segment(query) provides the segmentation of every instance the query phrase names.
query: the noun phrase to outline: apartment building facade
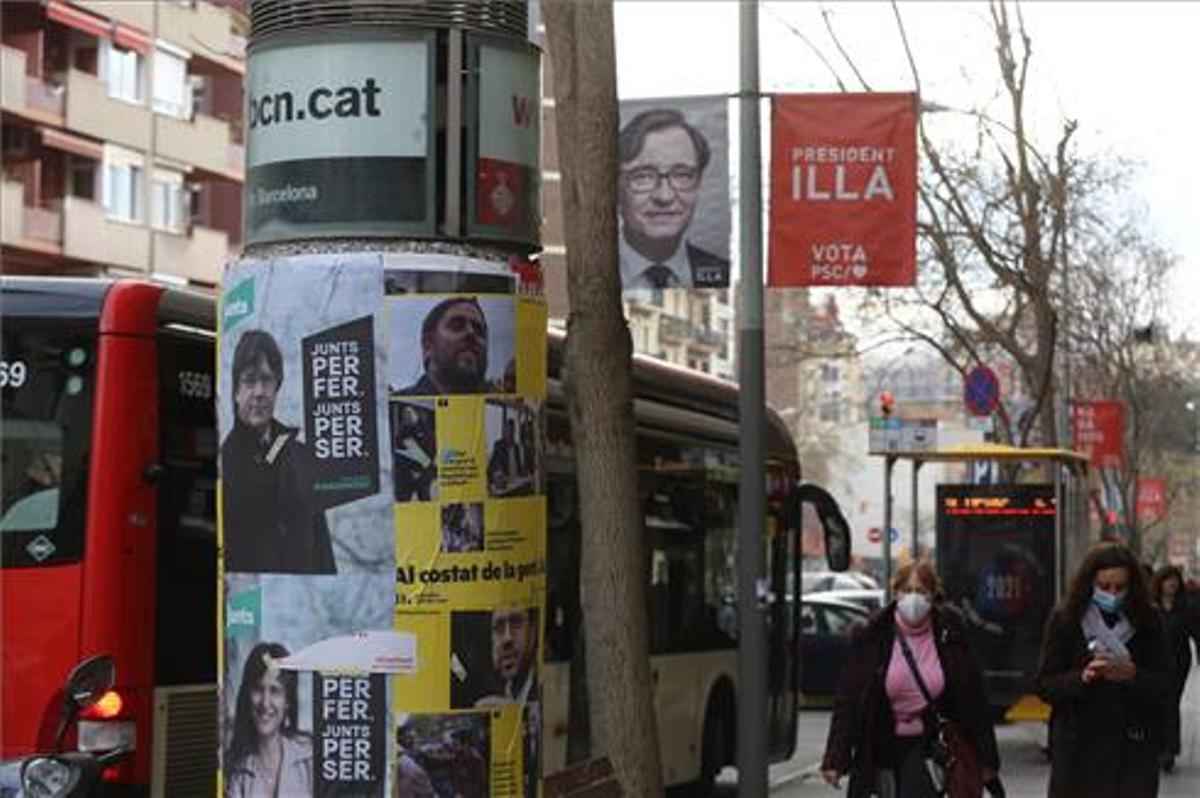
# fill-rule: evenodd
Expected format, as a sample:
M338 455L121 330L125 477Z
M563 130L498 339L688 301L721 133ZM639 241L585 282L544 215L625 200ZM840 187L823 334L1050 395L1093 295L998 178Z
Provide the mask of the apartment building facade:
M241 114L246 24L236 2L216 3L199 0L162 0L158 2L101 2L90 0L1 3L0 71L3 145L1 194L3 272L10 274L150 276L209 288L218 282L224 260L240 246L243 161Z

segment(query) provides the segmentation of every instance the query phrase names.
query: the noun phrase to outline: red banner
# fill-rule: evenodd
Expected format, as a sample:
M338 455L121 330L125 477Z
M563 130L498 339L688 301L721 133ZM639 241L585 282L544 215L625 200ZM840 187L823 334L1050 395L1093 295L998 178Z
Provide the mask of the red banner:
M1073 438L1073 448L1088 455L1094 468L1122 468L1124 464L1124 406L1120 401L1106 400L1072 402L1071 415Z
M1140 521L1152 521L1160 519L1167 513L1167 486L1165 480L1158 478L1138 478L1136 482L1136 490L1135 509L1137 517Z
M816 94L775 96L772 107L772 137L769 284L774 287L805 286L912 286L916 280L915 255L917 164L916 143L917 99L916 94Z

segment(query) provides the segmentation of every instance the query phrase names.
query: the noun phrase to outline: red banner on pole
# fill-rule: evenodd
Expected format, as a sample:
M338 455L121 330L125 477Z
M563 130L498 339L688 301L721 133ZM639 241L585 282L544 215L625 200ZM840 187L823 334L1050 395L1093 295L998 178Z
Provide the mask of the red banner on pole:
M1138 478L1136 484L1135 510L1138 519L1144 521L1152 521L1160 519L1167 513L1167 486L1165 480L1158 478Z
M817 94L775 96L772 106L772 136L769 285L773 287L808 286L912 286L916 278L915 255L917 164L916 143L917 95L909 93Z
M1071 415L1073 438L1073 448L1088 455L1095 468L1122 468L1124 464L1124 406L1120 401L1108 400L1074 401L1071 406Z

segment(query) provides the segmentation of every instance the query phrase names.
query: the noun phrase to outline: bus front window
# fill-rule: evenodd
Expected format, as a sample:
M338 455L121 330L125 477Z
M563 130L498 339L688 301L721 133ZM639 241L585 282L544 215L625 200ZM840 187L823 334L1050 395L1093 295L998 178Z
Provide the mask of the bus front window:
M3 398L0 416L0 530L2 534L4 567L24 567L53 564L77 559L82 554L84 513L86 502L86 462L91 426L91 376L94 364L94 336L82 331L64 331L63 325L29 324L19 318L5 320L0 353L0 388Z

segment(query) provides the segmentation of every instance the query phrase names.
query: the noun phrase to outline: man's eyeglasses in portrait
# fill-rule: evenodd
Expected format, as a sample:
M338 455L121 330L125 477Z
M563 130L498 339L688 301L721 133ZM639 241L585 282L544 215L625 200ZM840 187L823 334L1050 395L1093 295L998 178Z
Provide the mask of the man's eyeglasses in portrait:
M647 194L657 190L662 181L666 180L672 189L677 192L692 192L699 186L700 170L694 166L676 165L664 171L648 166L633 168L623 172L623 178L627 189L636 194Z

